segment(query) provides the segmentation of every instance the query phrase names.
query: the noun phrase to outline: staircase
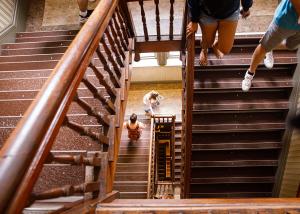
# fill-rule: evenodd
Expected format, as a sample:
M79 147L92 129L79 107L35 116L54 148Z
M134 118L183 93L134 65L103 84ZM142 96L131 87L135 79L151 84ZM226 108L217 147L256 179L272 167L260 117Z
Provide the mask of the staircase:
M182 121L175 121L175 144L174 148L175 152L174 172L174 182L179 184L180 183L181 175L181 155L182 150L181 149L182 142L181 141Z
M296 59L295 52L283 51L275 51L275 65L273 69L269 70L261 66L255 76L251 90L246 93L241 91L241 82L248 66L254 49L258 43L258 38L238 38L231 53L220 60L209 54L209 66L203 67L198 66L198 59L200 51L199 43L196 49L194 88L194 96L192 118L191 175L190 173L189 197L194 198L258 197L271 197L273 194L277 170L280 165L281 151L288 142L288 133L286 129L286 120L293 97L293 78L296 65Z
M119 67L114 60L112 50L116 50L107 39L102 40L98 48L99 52L94 54L90 64L86 71L84 79L80 84L77 90L78 95L71 104L63 125L60 129L53 145L31 194L31 200L36 200L31 206L24 209L23 213L39 213L60 212L92 198L99 193L99 188L105 191L108 171L107 162L113 163L115 143L119 142L118 135L114 130L124 121L119 116L125 108L123 102L127 96L129 70L129 53L126 48L130 49L132 44L127 37L127 41L118 42L124 46L118 46L117 52L121 54L122 62L117 62L124 65ZM16 43L10 44L1 45L0 69L0 149L11 133L48 78L70 44L78 31L67 31L35 32L17 33ZM118 34L118 39L125 38L124 34ZM115 63L114 70L111 70L111 63ZM120 74L113 74L119 69ZM119 18L118 24L122 23ZM120 87L115 87L118 83Z
M0 68L0 122L1 126L0 133L0 146L2 147L3 143L12 131L45 82L69 45L78 31L53 31L51 32L28 32L18 33L16 39L16 43L1 45Z
M143 131L141 137L137 142L131 143L129 141L126 128L123 128L119 153L117 164L115 181L114 182L114 190L118 190L120 193L120 199L147 199L148 169L149 154L150 136L150 119L139 119L143 116L138 115L138 120L146 125L146 127Z

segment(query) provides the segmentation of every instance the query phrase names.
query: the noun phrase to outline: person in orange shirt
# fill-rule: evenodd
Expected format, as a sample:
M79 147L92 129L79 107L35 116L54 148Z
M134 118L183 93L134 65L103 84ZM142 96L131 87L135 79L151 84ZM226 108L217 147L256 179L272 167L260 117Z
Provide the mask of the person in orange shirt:
M124 129L125 127L128 131L128 138L132 141L137 141L140 137L142 133L142 130L146 127L143 123L138 121L137 118L137 116L134 112L130 117L130 119L126 122L124 122L123 127Z

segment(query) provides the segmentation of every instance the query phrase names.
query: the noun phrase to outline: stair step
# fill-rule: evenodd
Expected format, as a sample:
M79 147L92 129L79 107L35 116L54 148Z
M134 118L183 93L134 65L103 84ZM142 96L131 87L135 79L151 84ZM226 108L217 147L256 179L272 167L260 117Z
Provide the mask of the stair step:
M227 111L252 110L260 110L285 109L289 109L289 100L290 92L282 91L252 91L249 93L238 92L218 93L210 93L207 95L201 94L195 94L194 97L193 111L218 111L222 110Z
M61 197L52 199L42 200L35 201L34 203L29 206L31 207L26 207L22 212L22 213L27 214L46 214L50 212L59 212L67 209L83 202L84 201L84 197L82 196L71 196L67 197Z
M212 161L192 161L191 163L191 167L194 168L213 167L244 167L263 166L277 166L278 164L278 160L244 160L226 161L214 161L210 160Z
M234 192L241 193L258 193L262 192L263 193L268 192L272 192L273 184L274 183L228 183L226 184L192 184L191 187L191 193L204 193L208 194L221 193L229 193L227 192L236 193Z
M46 36L36 37L37 36L31 37L23 37L16 38L16 42L18 43L27 42L46 42L57 41L68 40L72 40L74 39L76 35L53 35L55 36L47 35L48 36L44 35Z
M137 154L141 155L145 155L149 154L149 148L145 148L141 147L143 148L137 147L130 147L125 149L121 148L120 147L119 154L122 155L137 155Z
M280 142L253 142L251 143L226 143L206 144L193 144L192 147L192 151L214 150L254 150L261 149L259 150L273 149L277 149L282 148L282 143Z
M196 91L210 90L214 89L217 90L224 89L222 90L235 89L241 90L241 82L245 74L245 72L248 68L248 65L244 66L239 65L233 66L228 65L224 66L210 66L201 68L201 70L195 70L195 76L194 87ZM288 88L293 86L292 78L296 65L297 64L286 64L280 65L276 64L272 70L263 67L259 67L256 75L253 81L251 89L262 88Z
M56 60L60 60L63 55L62 53L57 53L59 54L53 53L55 54L46 54L28 55L24 55L6 56L0 56L0 63L7 62L16 62L33 61L39 61Z
M240 112L216 112L218 113L193 114L193 132L210 131L225 131L234 130L238 131L245 130L254 130L261 129L259 130L280 129L285 129L285 121L286 111L279 111L273 110L275 111L254 112L256 111L243 112L239 111ZM222 118L222 120L219 119Z
M269 177L228 177L204 178L192 178L191 180L191 184L216 184L223 183L221 184L234 183L274 183L275 179L274 175Z
M16 34L16 38L33 37L51 36L68 35L76 35L78 32L78 30L58 30L54 31L45 31L29 32L20 32Z
M148 177L148 173L146 172L117 172L115 176L115 181L126 181L130 180L135 181L147 181Z
M143 164L137 163L138 164L132 163L117 163L117 172L127 172L131 171L140 172L146 172L147 174L148 168L148 163Z
M208 55L208 63L206 67L213 66L225 66L230 65L228 66L237 65L249 65L251 62L252 54L255 48L251 47L246 53L243 49L234 47L231 52L230 54L224 56L221 60L215 57L214 54L210 53ZM296 52L290 51L283 51L275 52L274 50L274 60L276 64L278 64L297 63L297 59ZM195 58L195 62L194 64L196 68L202 67L206 66L200 66L199 60L199 56ZM198 55L197 53L196 56Z
M120 192L120 199L146 199L147 197L147 192Z
M63 53L67 50L68 46L61 46L59 47L53 47L35 48L17 49L9 49L1 50L1 55L7 56L10 55L24 55L41 54L52 54Z
M210 144L219 144L217 143L224 144L230 143L241 144L259 143L270 142L280 142L283 134L281 130L277 131L259 130L255 130L244 132L236 132L234 129L232 132L210 133L193 133L192 140L193 138L193 145Z
M129 156L125 155L119 155L118 159L118 163L148 163L149 159L148 155L130 155L132 156L128 155Z
M231 166L225 167L221 166L217 167L211 167L201 168L201 171L199 168L195 167L191 168L191 179L206 178L204 179L214 178L235 177L274 177L277 169L273 164L268 165L270 166L240 166Z
M189 194L190 198L261 198L272 197L272 192L227 192L225 193L191 193Z
M71 44L72 40L58 40L46 42L40 42L35 40L34 42L30 42L14 43L8 43L1 45L1 50L12 49L19 49L32 48L36 48L53 47L68 46Z
M18 100L0 100L0 117L3 116L7 116L9 115L14 116L18 116L23 115L33 100L31 99L20 99ZM92 105L93 105L97 108L102 111L103 114L108 114L107 110L102 106L98 99L90 98L85 98L83 99ZM81 108L77 103L73 102L72 103L69 110L69 114L86 114L86 111ZM15 107L10 107L10 106L14 106Z
M130 184L126 183L122 184L116 184L115 182L114 186L114 190L117 190L121 192L147 192L147 184L137 185L139 184Z

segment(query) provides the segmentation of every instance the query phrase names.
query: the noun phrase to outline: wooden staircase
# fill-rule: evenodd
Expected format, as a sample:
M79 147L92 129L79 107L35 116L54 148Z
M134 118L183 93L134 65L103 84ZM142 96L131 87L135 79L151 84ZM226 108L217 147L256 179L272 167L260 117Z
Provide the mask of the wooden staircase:
M150 136L150 119L139 119L143 117L139 114L138 120L146 125L146 127L143 131L141 137L137 142L131 143L128 138L127 129L123 128L120 148L116 171L116 175L114 183L114 190L118 190L120 193L120 199L147 199L148 169L149 154Z
M49 154L35 184L30 196L31 206L24 209L23 213L38 213L61 212L85 201L97 197L103 197L106 193L108 184L107 175L112 177L114 172L108 167L113 167L114 160L121 134L118 130L122 125L124 112L126 107L127 91L129 87L128 79L130 75L129 66L131 58L131 48L132 42L126 34L125 28L120 29L123 24L120 15L116 9L113 21L111 21L100 43L96 44L97 50L94 54L92 53L91 58L82 81L76 91L77 93L67 112L66 118L61 118L64 122L60 129ZM71 30L67 31L35 32L17 33L16 43L1 45L0 68L0 148L1 148L41 89L47 80L52 76L52 72L78 32Z
M25 112L47 79L78 31L51 31L49 32L29 32L17 33L16 43L6 44L1 45L0 68L0 122L1 126L0 133L0 145L1 147ZM73 136L71 133L69 137Z
M273 69L269 70L262 66L258 68L258 72L255 76L251 90L246 93L241 91L241 82L249 65L252 53L258 42L258 38L237 38L232 53L219 60L209 53L209 66L200 67L195 59L194 92L192 115L192 133L191 160L190 164L191 170L189 184L189 190L188 197L193 198L259 197L270 197L276 195L276 183L282 166L282 152L289 142L289 132L286 127L286 120L289 113L293 113L292 104L296 102L295 97L297 87L293 87L294 79L299 75L295 73L296 63L296 57L295 52L285 51L274 51L275 64ZM196 58L199 58L200 46L196 46Z
M181 168L182 164L181 163L182 159L181 154L182 150L181 149L182 144L181 137L182 125L181 121L177 120L176 122L175 120L175 148L174 146L175 154L174 172L175 180L174 178L174 182L179 184L180 183L181 175Z

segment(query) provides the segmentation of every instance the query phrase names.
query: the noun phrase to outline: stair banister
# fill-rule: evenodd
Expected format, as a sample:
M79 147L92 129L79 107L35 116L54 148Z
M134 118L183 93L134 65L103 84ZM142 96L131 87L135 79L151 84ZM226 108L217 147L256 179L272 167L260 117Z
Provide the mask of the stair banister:
M102 0L98 5L89 19L78 34L68 49L35 99L26 112L14 131L6 142L0 154L0 211L11 209L7 212L19 213L25 205L27 200L44 162L50 151L52 145L65 116L69 106L75 94L76 89L80 82L94 52L107 26L118 3L118 0Z
M187 7L186 5L184 19L187 21L185 25L183 25L184 28L182 32L183 36L186 40L186 50L185 57L181 58L186 61L182 63L186 65L186 67L183 79L184 79L183 106L184 119L183 122L183 138L182 136L183 141L184 155L183 154L184 159L183 166L184 168L183 180L182 184L184 185L182 197L187 198L188 196L189 190L190 170L191 155L192 137L192 117L193 101L194 79L194 70L195 48L195 32L187 38L186 37L185 30L189 20L187 16L188 15L187 11Z
M154 119L152 116L151 120L150 129L150 139L149 144L150 142L149 148L149 152L148 169L148 173L147 192L147 199L152 199L154 194L154 188L155 184L154 182L155 176L154 171L155 173L155 130L154 123Z

